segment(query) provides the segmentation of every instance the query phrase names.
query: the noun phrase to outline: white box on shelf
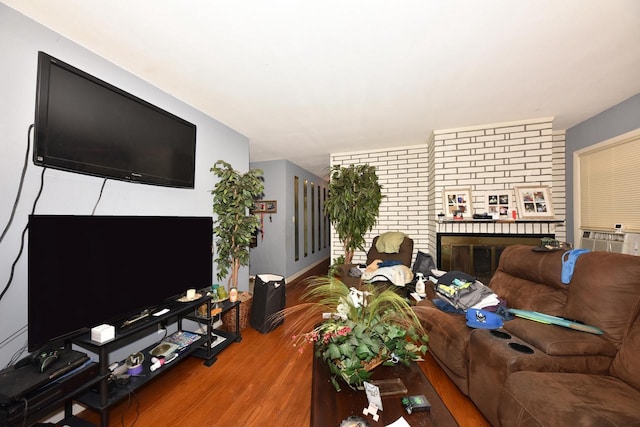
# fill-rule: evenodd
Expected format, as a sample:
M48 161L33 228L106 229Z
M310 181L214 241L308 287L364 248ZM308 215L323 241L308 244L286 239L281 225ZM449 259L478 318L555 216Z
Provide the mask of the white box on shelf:
M115 330L114 326L106 324L102 324L91 329L91 340L99 343L103 343L114 338L115 336Z

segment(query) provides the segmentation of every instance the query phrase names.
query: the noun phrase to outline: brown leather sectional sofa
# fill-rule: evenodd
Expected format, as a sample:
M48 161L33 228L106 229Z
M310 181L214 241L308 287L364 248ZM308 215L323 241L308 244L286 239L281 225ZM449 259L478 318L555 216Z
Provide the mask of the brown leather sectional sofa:
M577 258L570 284L561 283L563 251L537 252L530 246L509 246L501 255L499 266L489 285L496 294L505 300L509 307L535 311L577 320L602 329L605 334L597 335L519 318L504 322L503 328L496 330L474 329L467 326L464 315L447 313L438 309L428 298L417 305L416 310L430 337L430 352L464 394L468 395L493 425L526 427L533 426L640 426L640 257L602 252L587 252Z

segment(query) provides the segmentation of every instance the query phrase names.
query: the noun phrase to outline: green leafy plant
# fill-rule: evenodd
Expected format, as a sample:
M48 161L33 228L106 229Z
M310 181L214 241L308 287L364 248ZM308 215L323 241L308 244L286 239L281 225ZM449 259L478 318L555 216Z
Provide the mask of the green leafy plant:
M373 228L376 223L382 198L381 187L374 167L367 164L346 166L334 165L330 171L329 194L324 206L324 212L329 218L343 246L345 263L351 263L355 250L364 250L363 246L365 242L364 235Z
M219 281L228 275L228 288L238 287L238 274L240 267L248 265L249 261L249 246L256 230L260 227L260 223L258 217L250 212L256 200L263 194L264 188L262 171L258 169L252 169L243 174L238 172L227 162L218 160L210 170L220 179L211 192L213 196L213 211L216 215L213 231L216 238L216 262L218 269L217 277Z
M287 328L293 332L294 345L302 352L305 344L314 344L316 357L321 357L329 366L334 387L340 392L340 379L353 387L361 387L363 382L371 377L375 366L399 363L408 364L412 361L421 360L427 349L428 336L408 302L391 288L383 288L367 285L362 288L363 294L359 295L335 277L313 277L309 282L300 304L285 309L281 314L290 318ZM324 313L331 313L330 318L322 321Z
M329 276L338 276L341 274L341 270L340 266L345 264L345 259L343 255L340 255L333 260L333 262L329 267L329 268L328 272Z

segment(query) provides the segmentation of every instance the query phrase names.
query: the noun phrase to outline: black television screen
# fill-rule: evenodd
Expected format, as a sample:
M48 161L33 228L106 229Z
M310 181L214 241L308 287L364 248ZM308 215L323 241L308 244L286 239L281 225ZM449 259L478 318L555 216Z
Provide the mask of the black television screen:
M190 288L200 289L212 285L212 217L88 216L32 215L29 219L28 254L28 351L34 351L65 336L105 323L121 326L114 321L129 318L147 308L162 304L183 294Z
M39 52L36 96L35 137L33 161L37 165L102 177L171 187L194 188L196 133L196 126L178 117L43 52Z

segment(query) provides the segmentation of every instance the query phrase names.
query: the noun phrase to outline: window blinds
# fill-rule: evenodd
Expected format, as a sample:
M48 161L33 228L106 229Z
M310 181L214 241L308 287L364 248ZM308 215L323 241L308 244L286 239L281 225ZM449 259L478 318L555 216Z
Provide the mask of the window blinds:
M580 155L580 228L598 230L612 230L616 223L623 223L626 231L640 231L640 135L636 135L618 143L589 151Z

